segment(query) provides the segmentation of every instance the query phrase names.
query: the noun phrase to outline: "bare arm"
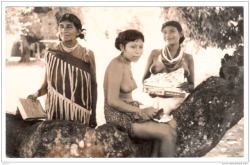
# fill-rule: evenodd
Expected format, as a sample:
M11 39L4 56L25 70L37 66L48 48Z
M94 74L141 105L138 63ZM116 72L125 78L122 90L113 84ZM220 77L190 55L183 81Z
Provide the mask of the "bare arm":
M149 68L150 70L150 66L151 66L153 62L155 52L154 54L154 49L150 54L147 61L144 73L142 80L142 83L144 83L144 79L145 80L150 77L151 74Z
M187 80L189 85L189 89L190 91L194 90L194 63L193 56L191 55L187 55L188 68L190 72L189 77L188 75Z
M97 96L97 88L96 71L96 66L95 59L93 51L89 50L89 53L88 53L91 66L90 65L91 79L91 85L92 101L92 113L90 121L90 123L94 128L97 124L96 123L96 112Z
M38 96L42 96L46 94L47 94L47 85L48 87L47 80L47 73L45 70L45 76L44 81L41 87L38 91L40 91L40 95Z
M35 101L37 98L46 94L47 94L47 85L48 87L47 82L47 73L45 70L45 76L44 81L42 85L38 91L28 96L27 98L31 99Z

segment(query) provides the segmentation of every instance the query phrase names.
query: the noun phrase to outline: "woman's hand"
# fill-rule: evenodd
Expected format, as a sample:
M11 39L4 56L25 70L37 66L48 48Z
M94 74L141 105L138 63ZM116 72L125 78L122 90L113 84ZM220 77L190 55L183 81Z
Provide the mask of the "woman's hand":
M188 92L189 91L189 87L187 86L189 86L187 82L183 82L185 83L181 83L179 87L177 87L184 91Z
M149 119L153 118L155 115L156 117L156 115L158 111L159 110L152 107L147 107L149 108L145 108L141 110L142 114L144 115Z
M184 91L189 93L193 91L194 89L194 85L190 84L189 84L186 82L183 83L179 85L181 86L177 87Z
M158 96L155 94L149 93L149 96L152 98L154 98Z
M189 93L193 91L194 89L194 85L193 84L189 84L186 82L182 83L178 88L179 88L184 91Z
M34 93L29 95L27 98L30 99L32 99L32 101L36 101L39 96L39 92L38 91Z
M194 91L194 85L193 84L189 84L188 89L189 89L189 93Z

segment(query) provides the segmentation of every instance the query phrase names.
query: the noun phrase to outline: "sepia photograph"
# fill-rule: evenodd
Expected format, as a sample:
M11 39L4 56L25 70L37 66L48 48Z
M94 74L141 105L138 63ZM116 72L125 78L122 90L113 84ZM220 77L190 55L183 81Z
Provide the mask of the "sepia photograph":
M249 24L249 2L201 2L197 1L157 2L85 2L43 2L21 1L13 2L1 1L2 15L2 61L1 65L2 111L1 119L2 163L59 162L69 163L84 162L147 162L184 163L191 162L233 164L248 164L249 158L248 84Z

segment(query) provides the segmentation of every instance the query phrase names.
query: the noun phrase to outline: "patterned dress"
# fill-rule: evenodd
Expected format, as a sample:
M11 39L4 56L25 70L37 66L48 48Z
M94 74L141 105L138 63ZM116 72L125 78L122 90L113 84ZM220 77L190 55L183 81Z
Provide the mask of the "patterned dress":
M78 121L87 125L89 125L90 118L92 111L92 98L91 83L90 64L83 61L69 53L62 51L58 48L59 49L48 50L45 55L46 69L48 90L47 95L46 106L45 108L47 112L49 120L56 119L63 120L67 120ZM86 50L79 45L79 49Z
M104 104L104 108L105 118L107 123L111 123L117 126L118 129L124 132L126 132L132 137L134 137L134 133L132 128L132 124L135 123L139 123L147 121L143 116L138 113L130 113L122 112L113 108L108 105L107 101L106 100ZM130 102L124 101L126 103L133 106L139 107L140 103L138 101L134 101Z

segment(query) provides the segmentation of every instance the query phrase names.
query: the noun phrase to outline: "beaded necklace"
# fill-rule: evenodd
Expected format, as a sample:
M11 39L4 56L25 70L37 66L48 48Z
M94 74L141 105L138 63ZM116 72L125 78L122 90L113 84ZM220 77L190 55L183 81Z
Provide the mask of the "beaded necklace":
M73 52L76 48L77 46L78 48L79 43L78 45L78 41L73 47L70 48L66 47L63 43L62 41L61 43L63 50L69 53Z

